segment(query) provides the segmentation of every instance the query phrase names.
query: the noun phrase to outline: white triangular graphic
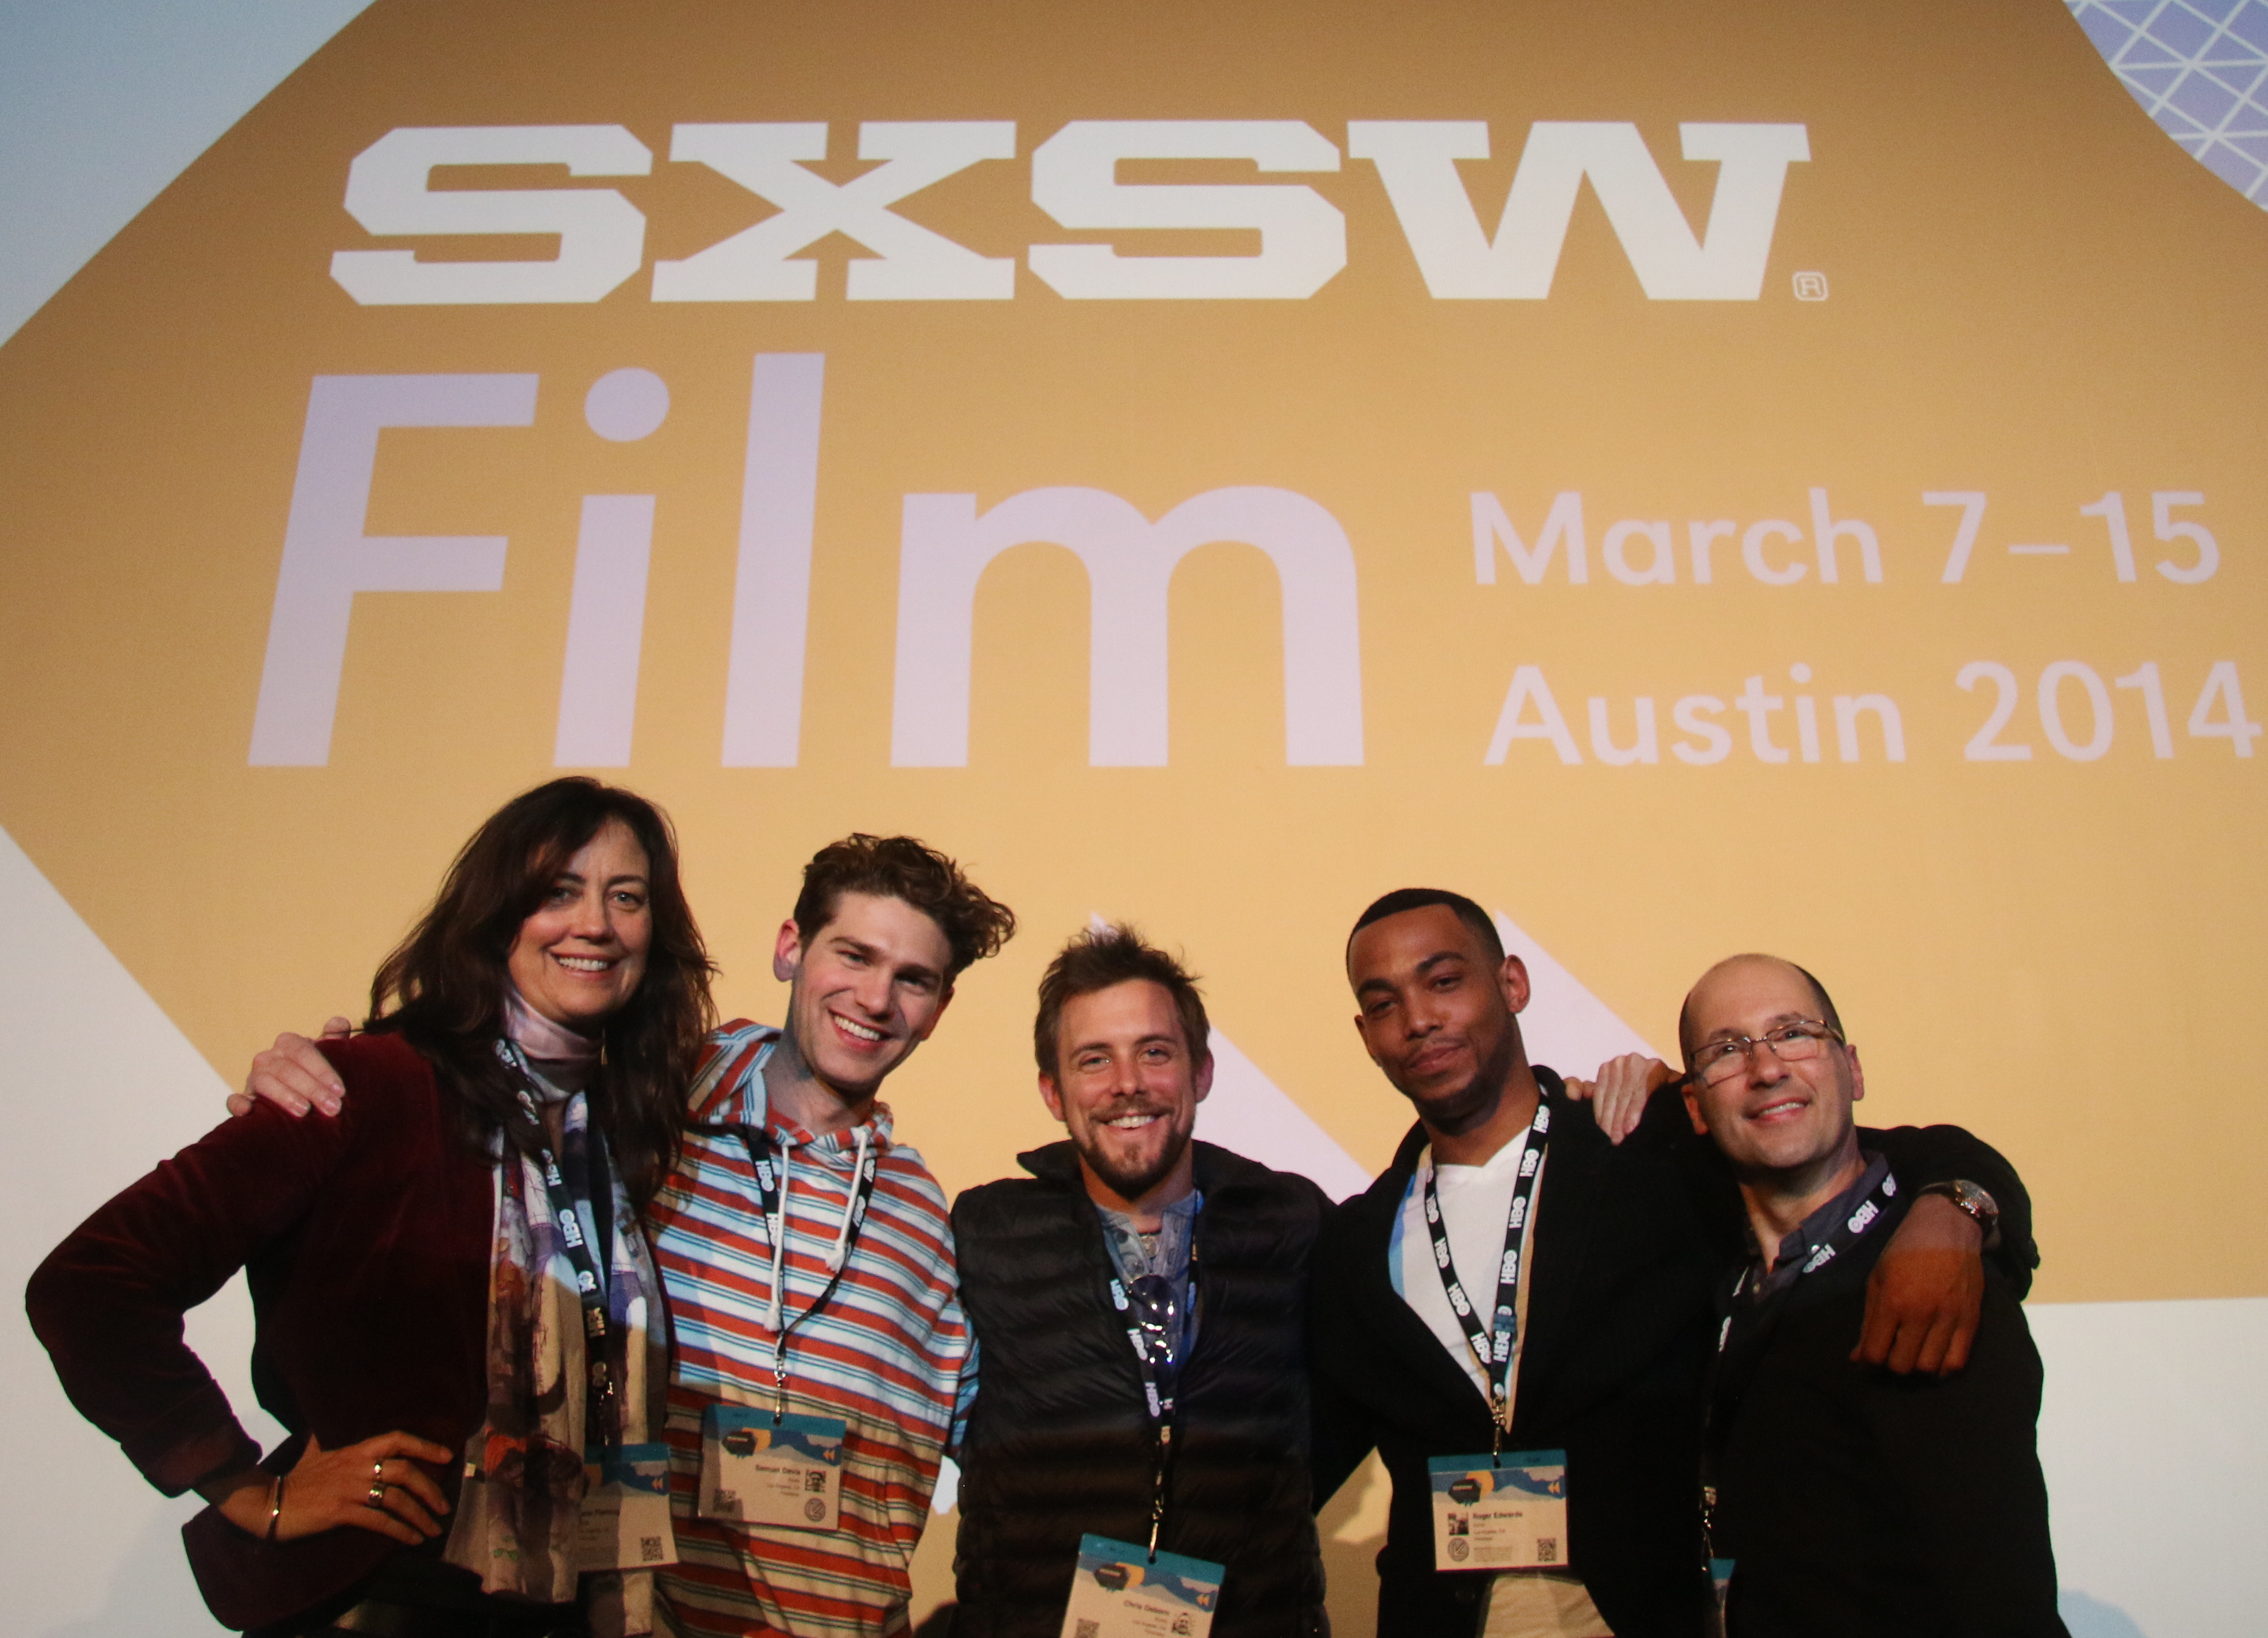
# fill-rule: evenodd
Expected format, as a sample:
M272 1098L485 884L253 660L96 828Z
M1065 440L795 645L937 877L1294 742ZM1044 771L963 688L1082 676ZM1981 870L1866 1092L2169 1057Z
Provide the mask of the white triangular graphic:
M1211 1092L1198 1109L1195 1136L1269 1166L1307 1176L1336 1201L1360 1193L1371 1182L1371 1175L1216 1027L1210 1039L1215 1067Z
M13 913L10 938L0 948L0 1103L11 1137L0 1157L0 1289L19 1294L35 1263L98 1204L224 1117L226 1087L177 1027L13 841L0 832L0 888ZM10 1631L45 1638L130 1632L141 1638L220 1638L193 1589L175 1532L201 1503L195 1495L169 1502L144 1482L114 1445L69 1407L45 1354L21 1320L0 1330L0 1387L12 1410L11 1454L22 1471L68 1477L0 1516L0 1584L11 1589ZM255 1436L272 1443L281 1434L253 1399L247 1368L252 1337L251 1309L239 1278L188 1317L188 1334Z
M1522 1034L1530 1062L1545 1064L1566 1075L1589 1077L1602 1062L1631 1052L1664 1057L1500 910L1493 912L1493 921L1507 954L1519 956L1528 967L1531 988L1530 1003L1521 1016Z
M0 7L0 217L17 229L0 241L0 342L4 342L188 165L369 4L368 0L104 0L78 6Z

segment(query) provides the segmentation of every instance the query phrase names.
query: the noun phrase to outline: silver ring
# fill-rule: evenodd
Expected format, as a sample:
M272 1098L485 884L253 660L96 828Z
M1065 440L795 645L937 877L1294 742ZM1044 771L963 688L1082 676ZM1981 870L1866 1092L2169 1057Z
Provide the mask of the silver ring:
M372 1477L374 1484L382 1482L382 1470L383 1463L382 1459L375 1459L372 1464Z
M387 1487L382 1481L371 1485L366 1496L366 1505L375 1508L382 1504Z

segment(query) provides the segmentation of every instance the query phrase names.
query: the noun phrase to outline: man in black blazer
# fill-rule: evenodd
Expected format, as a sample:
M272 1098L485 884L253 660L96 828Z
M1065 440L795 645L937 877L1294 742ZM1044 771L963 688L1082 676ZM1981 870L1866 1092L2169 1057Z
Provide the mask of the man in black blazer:
M2015 1295L1989 1269L1986 1298L1968 1367L1950 1379L1903 1379L1852 1363L1846 1345L1870 1268L1914 1199L1907 1178L1855 1128L1852 1105L1865 1094L1864 1073L1831 1000L1809 973L1774 958L1740 955L1713 966L1690 995L1681 1021L1686 1105L1734 1171L1756 1248L1727 1291L1704 1450L1712 1553L1728 1577L1730 1638L1891 1638L1920 1632L1962 1638L2063 1638L2044 1483L2035 1448L2043 1370Z
M1698 1521L1700 1438L1716 1283L1744 1244L1740 1208L1729 1176L1672 1093L1657 1094L1626 1141L1612 1142L1553 1071L1528 1062L1516 1016L1528 1002L1527 973L1472 900L1434 889L1405 889L1376 901L1358 922L1347 954L1365 1047L1419 1117L1384 1176L1328 1218L1313 1258L1317 1500L1327 1498L1374 1447L1395 1484L1386 1546L1380 1555L1380 1638L1469 1638L1484 1632L1561 1638L1699 1634L1709 1602ZM1437 1568L1428 1458L1492 1451L1566 1452L1565 1569L1491 1573ZM1492 1244L1521 1251L1509 1360L1489 1374L1461 1347L1419 1201L1475 1177L1515 1143L1542 1151L1524 1223ZM1868 1342L1901 1369L1960 1362L1983 1287L1980 1226L1950 1202L1922 1200L1877 1271ZM2003 1256L2022 1280L2033 1262L2022 1187L1998 1156L1954 1128L1868 1135L1918 1186L1957 1177L1978 1182L2000 1202ZM1499 1269L1484 1257L1457 1266L1484 1316Z

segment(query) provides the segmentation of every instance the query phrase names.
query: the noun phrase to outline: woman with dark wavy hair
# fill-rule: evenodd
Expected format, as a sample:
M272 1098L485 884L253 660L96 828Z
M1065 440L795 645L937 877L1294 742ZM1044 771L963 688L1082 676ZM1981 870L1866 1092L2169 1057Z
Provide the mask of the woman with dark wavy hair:
M378 971L363 1033L320 1044L352 1096L338 1120L298 1121L271 1105L228 1121L96 1211L34 1274L26 1302L70 1397L167 1495L195 1487L211 1504L183 1530L201 1590L222 1622L269 1638L350 1633L419 1638L611 1638L652 1630L652 1566L673 1560L662 1439L668 1344L661 1292L637 1216L676 1156L686 1088L711 1022L709 959L680 887L674 835L660 812L631 792L574 777L531 790L493 815L458 855L431 909ZM258 1319L253 1376L261 1401L292 1435L264 1459L182 1336L180 1318L243 1267Z

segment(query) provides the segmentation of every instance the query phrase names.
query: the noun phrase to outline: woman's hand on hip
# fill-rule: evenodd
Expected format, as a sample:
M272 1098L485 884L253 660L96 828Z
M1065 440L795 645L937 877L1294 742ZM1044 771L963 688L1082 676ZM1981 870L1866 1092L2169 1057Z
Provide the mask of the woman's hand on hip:
M283 1484L280 1515L274 1517L274 1540L291 1540L344 1526L369 1530L409 1546L440 1534L438 1518L451 1509L439 1486L420 1464L444 1465L454 1459L453 1453L439 1445L398 1430L328 1451L313 1436ZM252 1535L269 1538L275 1486L238 1479L216 1502L225 1516Z

